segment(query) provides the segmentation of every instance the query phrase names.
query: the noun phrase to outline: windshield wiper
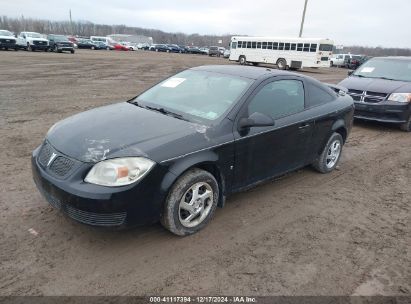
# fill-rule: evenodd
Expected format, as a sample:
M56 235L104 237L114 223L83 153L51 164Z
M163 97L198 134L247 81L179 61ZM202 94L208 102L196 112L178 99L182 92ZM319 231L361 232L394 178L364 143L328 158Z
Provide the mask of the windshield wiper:
M167 110L161 107L143 106L147 109L151 109L150 110L156 111L165 115L171 116L175 118L183 120L188 121L183 115Z
M386 80L390 80L394 81L396 80L391 78L385 77L381 76L383 77L372 77L374 78Z

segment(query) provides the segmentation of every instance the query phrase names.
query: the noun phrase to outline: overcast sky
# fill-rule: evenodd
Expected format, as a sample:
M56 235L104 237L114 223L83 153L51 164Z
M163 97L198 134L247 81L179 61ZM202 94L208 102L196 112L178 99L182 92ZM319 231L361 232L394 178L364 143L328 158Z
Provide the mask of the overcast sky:
M169 32L176 32L210 34L224 34L229 33L236 34L282 36L298 36L304 0L208 0L204 1L192 0L88 0L0 0L0 15L19 17L19 16L56 20L67 20L70 7L74 20L87 20L95 23L112 24L122 24L141 27L158 29ZM370 46L403 47L411 48L411 34L409 19L411 8L411 0L308 0L306 19L303 35L307 37L323 37L333 39L336 44Z

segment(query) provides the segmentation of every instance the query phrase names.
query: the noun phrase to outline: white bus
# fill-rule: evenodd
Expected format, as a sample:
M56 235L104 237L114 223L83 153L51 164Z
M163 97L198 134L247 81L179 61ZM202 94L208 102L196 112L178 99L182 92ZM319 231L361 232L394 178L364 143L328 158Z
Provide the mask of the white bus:
M333 45L333 41L328 39L312 38L293 38L263 37L235 36L231 38L231 51L229 60L238 62L243 65L249 63L256 65L260 63L276 64L279 69L298 69L308 67L312 67L317 68L330 66L330 58L332 54Z

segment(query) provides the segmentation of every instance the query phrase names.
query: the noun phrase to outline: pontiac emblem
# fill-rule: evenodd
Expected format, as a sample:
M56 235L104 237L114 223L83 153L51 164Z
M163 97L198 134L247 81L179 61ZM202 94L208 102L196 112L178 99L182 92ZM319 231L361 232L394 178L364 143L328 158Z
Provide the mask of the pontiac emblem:
M47 164L47 167L50 166L50 165L56 157L58 155L56 153L52 153L52 154Z

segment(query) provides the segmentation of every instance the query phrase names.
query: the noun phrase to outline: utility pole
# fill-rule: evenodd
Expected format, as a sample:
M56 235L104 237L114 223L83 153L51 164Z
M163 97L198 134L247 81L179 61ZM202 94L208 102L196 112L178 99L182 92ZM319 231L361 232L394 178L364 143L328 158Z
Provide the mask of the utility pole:
M306 9L308 0L305 0L304 8L302 18L301 24L300 28L299 37L302 37L303 28L305 19Z
M70 25L70 32L72 36L73 34L72 18L71 9L69 9L69 13Z

